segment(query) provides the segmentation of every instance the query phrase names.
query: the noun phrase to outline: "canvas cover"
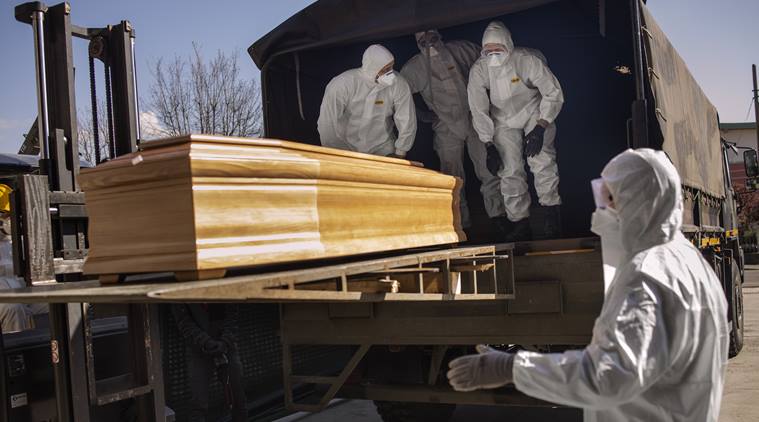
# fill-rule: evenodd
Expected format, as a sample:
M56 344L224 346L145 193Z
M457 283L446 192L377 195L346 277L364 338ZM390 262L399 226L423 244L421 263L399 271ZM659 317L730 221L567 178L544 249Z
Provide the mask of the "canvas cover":
M463 0L320 0L300 11L249 47L248 53L260 69L274 55L343 43L354 43L372 39L390 38L432 28L453 26L516 12L551 3L558 0Z
M662 148L670 157L679 171L684 185L699 189L719 198L724 197L724 185L722 167L722 155L717 110L707 97L688 69L686 64L656 22L648 8L642 4L644 24L648 34L647 53L650 68L649 77L655 101L657 120L663 136Z

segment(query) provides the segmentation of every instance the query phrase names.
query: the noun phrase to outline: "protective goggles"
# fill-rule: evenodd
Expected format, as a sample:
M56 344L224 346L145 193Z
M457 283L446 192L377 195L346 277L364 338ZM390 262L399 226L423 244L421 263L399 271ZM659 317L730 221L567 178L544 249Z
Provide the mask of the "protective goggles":
M609 207L614 208L613 197L606 184L602 178L598 178L591 181L591 185L594 199L596 207L603 209Z
M499 48L493 48L489 49L484 49L480 52L482 57L487 57L493 55L501 54L505 54L506 53L505 49Z
M426 48L434 46L440 42L441 40L440 36L436 33L432 32L428 32L418 40L419 47Z

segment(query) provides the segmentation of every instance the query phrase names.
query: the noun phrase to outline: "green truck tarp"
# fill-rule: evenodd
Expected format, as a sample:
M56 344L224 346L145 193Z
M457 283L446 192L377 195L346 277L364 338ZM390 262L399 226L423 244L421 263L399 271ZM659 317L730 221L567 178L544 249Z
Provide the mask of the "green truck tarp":
M663 136L662 148L670 157L679 171L684 185L701 190L719 198L724 198L723 163L717 111L693 77L684 61L669 41L647 7L642 6L649 64L649 78L654 95L657 120Z

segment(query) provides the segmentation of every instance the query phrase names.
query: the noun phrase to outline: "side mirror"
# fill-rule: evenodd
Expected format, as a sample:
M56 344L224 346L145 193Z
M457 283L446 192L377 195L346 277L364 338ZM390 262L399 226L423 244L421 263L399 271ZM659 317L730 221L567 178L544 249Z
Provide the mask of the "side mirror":
M744 150L743 157L745 170L747 178L753 178L759 176L759 159L757 156L757 151L752 149Z
M756 192L758 187L757 184L757 179L753 178L747 178L745 182L747 192Z

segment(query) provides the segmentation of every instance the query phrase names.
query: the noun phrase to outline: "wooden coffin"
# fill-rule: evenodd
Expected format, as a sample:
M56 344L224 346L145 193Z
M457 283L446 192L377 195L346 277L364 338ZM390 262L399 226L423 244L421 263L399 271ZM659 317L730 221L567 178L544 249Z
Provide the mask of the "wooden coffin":
M123 156L82 172L80 180L89 216L89 251L84 268L86 274L117 274L171 271L198 271L299 261L451 243L465 240L458 215L460 180L423 168L408 161L277 140L188 135L144 143L140 152Z

